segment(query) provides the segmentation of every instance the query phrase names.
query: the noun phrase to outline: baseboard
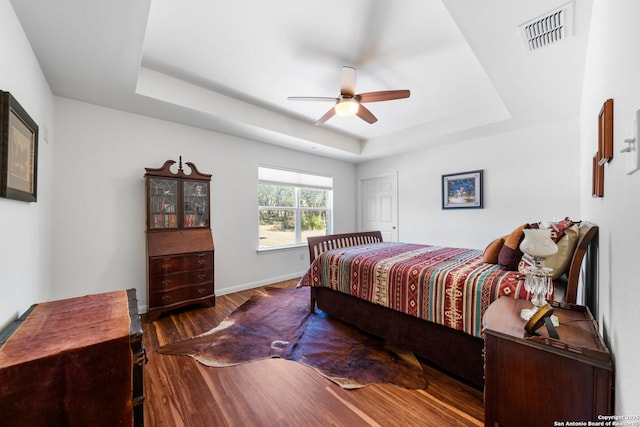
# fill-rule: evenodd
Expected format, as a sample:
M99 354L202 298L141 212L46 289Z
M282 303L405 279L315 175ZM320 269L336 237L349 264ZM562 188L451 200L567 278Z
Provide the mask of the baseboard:
M255 288L275 283L282 281L294 279L298 278L304 275L305 271L301 271L303 272L294 273L282 276L270 278L258 281L236 285L234 286L215 290L216 295L224 295Z
M294 273L253 282L241 284L221 289L215 289L216 296L220 296L237 292L256 288L278 282L288 280L295 279L300 277L304 275L305 271L301 271L303 272ZM139 305L139 313L147 313L147 305Z

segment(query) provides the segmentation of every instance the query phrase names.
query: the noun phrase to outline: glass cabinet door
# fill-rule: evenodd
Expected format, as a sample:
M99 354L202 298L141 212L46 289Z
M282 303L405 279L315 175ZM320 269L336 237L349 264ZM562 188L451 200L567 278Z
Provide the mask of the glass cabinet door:
M167 229L178 227L178 211L177 207L178 203L178 180L153 178L149 180L149 229Z
M184 181L183 195L184 213L184 228L188 228L209 227L209 202L208 198L209 192L208 183L199 181Z

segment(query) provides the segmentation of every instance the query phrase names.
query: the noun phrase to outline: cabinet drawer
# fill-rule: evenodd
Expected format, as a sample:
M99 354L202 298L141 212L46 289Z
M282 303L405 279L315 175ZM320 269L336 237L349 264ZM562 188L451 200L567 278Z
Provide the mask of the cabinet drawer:
M149 260L149 275L160 275L211 268L213 267L213 252L203 252L199 253L167 257L154 257Z
M188 286L168 291L152 292L150 299L151 299L150 304L153 307L168 306L177 303L181 303L189 300L193 300L209 296L213 296L213 282L198 284L199 285Z
M154 291L169 290L180 287L191 285L199 284L203 282L209 282L213 280L213 269L209 268L208 269L161 275L155 275L150 277L149 287Z

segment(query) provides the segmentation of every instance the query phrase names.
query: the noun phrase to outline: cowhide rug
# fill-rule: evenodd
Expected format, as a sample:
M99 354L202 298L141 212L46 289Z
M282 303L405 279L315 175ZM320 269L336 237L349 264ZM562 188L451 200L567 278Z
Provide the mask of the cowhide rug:
M217 327L205 333L186 340L165 345L158 349L159 353L171 355L188 355L205 365L213 367L225 367L267 358L279 357L301 363L311 367L327 378L347 389L359 388L372 383L389 383L413 389L425 388L427 383L422 367L413 354L393 348L380 339L364 333L356 328L331 318L319 310L312 314L309 309L309 288L267 288L264 293L257 294L238 308Z

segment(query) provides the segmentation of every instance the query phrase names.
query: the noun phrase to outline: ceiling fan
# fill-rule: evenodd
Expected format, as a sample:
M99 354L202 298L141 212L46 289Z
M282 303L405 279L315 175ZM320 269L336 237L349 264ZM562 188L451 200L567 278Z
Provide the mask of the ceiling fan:
M404 98L410 97L410 90L394 90L370 92L358 94L355 93L355 88L356 72L355 68L348 66L343 66L341 76L341 88L339 97L288 97L288 100L307 101L328 101L335 102L335 106L314 123L317 126L324 123L336 114L344 116L349 116L356 115L370 124L374 123L378 120L362 103L385 101Z

